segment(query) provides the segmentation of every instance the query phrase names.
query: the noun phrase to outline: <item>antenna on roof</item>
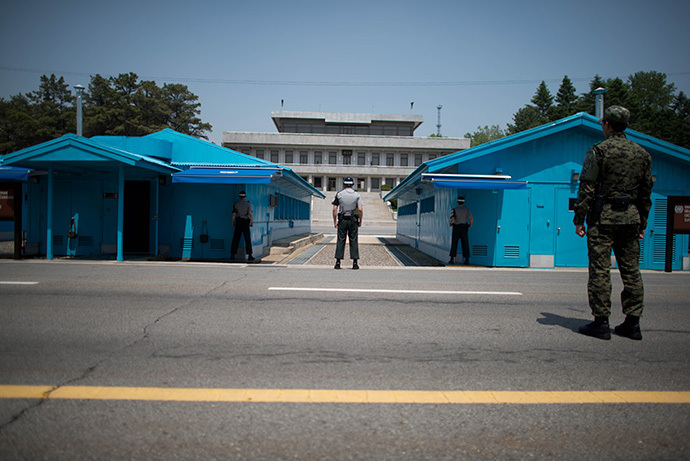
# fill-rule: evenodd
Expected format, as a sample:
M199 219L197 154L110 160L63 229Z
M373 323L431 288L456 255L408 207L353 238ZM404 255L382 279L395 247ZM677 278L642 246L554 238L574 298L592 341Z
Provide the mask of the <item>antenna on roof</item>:
M438 112L437 125L437 136L440 137L441 137L441 113L442 105L438 105L437 108Z
M410 113L412 116L413 112L413 108L414 102L411 102L410 105Z
M281 113L283 110L284 105L284 101L282 98L281 100Z

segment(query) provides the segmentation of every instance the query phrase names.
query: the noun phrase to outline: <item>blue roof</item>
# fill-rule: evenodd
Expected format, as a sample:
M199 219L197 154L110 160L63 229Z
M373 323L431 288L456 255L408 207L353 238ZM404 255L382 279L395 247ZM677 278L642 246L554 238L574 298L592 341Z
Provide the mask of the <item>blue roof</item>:
M113 168L121 164L128 166L142 168L162 173L169 173L180 170L161 160L120 149L86 138L72 134L67 134L59 138L49 141L6 155L3 160L3 165L12 165L32 169L46 169L50 163L58 170L74 171L81 170L88 170L94 168L94 162L98 162L99 168L106 166Z
M164 130L142 137L102 136L86 138L72 134L67 134L59 138L6 155L2 160L4 165L10 165L33 169L46 169L49 163L58 171L87 171L94 167L94 162L98 162L99 168L107 167L112 169L121 164L152 170L162 174L169 174L186 170L192 167L237 168L259 170L269 173L257 175L270 179L272 175L279 186L295 188L301 192L325 198L324 194L290 169L274 163L238 152L170 129Z
M424 162L386 195L383 200L390 200L397 197L408 188L420 182L423 173L429 173L438 172L466 161L489 155L560 132L576 128L589 130L598 135L602 133L600 124L597 118L583 112L534 128L438 158ZM690 150L672 144L630 129L625 132L628 138L639 144L651 153L667 155L685 162L690 162Z

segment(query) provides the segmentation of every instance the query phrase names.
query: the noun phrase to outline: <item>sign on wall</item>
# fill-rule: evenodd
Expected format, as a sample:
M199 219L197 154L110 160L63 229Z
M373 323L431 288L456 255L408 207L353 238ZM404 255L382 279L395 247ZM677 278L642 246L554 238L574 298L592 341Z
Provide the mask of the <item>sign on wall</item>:
M669 196L667 203L667 218L666 243L665 272L672 272L673 244L673 234L690 234L690 197L686 196Z

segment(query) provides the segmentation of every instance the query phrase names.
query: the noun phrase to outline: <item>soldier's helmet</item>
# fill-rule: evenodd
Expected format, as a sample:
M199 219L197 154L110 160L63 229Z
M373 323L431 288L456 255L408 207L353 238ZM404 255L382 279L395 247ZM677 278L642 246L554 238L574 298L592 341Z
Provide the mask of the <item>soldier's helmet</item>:
M347 186L351 186L355 183L353 178L349 176L348 176L344 178L343 183L343 184Z

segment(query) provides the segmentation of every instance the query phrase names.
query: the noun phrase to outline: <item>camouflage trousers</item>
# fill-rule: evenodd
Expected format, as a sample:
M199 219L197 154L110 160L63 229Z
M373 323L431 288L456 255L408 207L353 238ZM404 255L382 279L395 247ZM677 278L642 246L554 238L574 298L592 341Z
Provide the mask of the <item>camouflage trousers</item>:
M622 310L625 315L641 316L644 306L644 290L642 278L639 269L639 260L640 246L638 225L613 225L597 224L588 228L587 233L587 239L589 262L589 271L588 290L589 304L593 315L609 317L611 313L611 293L612 289L610 272L611 266L611 250L613 250L624 287L621 293Z

